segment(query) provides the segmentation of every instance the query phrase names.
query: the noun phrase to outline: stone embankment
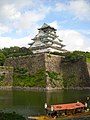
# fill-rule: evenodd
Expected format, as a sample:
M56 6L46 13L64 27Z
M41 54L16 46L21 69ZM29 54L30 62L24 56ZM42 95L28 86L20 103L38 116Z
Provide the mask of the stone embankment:
M0 86L0 90L12 90L14 88L11 86Z

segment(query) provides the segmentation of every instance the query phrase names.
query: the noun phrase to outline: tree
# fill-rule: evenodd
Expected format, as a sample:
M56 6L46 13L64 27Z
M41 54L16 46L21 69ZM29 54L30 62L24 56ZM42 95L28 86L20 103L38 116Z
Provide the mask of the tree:
M4 63L6 58L4 54L2 53L0 53L0 66L3 66Z
M19 48L21 47L15 46L14 47L6 48L2 49L2 53L7 57L16 57L20 56L31 55L32 53L32 52L29 48L23 47Z

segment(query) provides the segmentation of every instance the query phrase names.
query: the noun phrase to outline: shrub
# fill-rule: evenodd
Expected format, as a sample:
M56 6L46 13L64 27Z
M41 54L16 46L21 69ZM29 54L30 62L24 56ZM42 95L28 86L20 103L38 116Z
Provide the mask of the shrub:
M4 81L3 80L5 76L3 74L1 75L0 73L0 81Z
M31 87L35 86L40 87L45 87L46 86L45 77L45 70L41 69L40 68L37 72L32 75L29 75L26 70L26 73L25 70L23 75L22 72L17 70L14 71L13 81L14 80L13 82L14 86L27 86Z
M0 120L26 120L23 116L15 113L16 112L10 113L8 113L0 112Z

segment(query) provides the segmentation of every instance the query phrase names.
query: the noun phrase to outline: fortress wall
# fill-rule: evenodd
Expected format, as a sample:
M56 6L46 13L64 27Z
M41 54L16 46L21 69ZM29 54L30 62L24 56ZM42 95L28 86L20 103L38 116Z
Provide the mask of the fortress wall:
M72 62L71 61L69 62L62 62L63 57L57 55L53 55L45 54L45 65L46 71L52 72L53 71L61 74L60 78L63 79L63 85L63 86L61 85L61 87L66 86L71 87L90 87L90 64L88 64L88 67L86 62L85 59L81 58L80 60ZM51 84L50 79L47 75L47 82L49 86L50 87L51 87L50 84ZM58 87L58 83L54 83L57 84ZM57 82L56 80L55 82ZM61 82L60 85L61 84L62 84Z
M44 68L45 70L45 58L44 54L35 54L37 55L27 56L13 58L9 58L6 60L4 65L9 66L13 66L14 68L21 67L19 68L24 68L28 70L29 74L32 74L36 72L37 70L42 69Z
M62 74L61 63L62 57L57 55L47 54L45 54L45 65L46 71L50 71L48 72L53 75L54 78L52 79L53 78L49 77L49 74L46 74L46 78L47 84L46 88L49 89L55 88L58 89L56 88L62 89L63 87L62 81L61 80L57 80L57 78L62 79L62 75L60 74ZM59 76L55 77L55 75L56 74Z
M13 80L12 75L13 77L13 67L1 66L0 67L0 86L4 86L2 85L8 86L12 86Z
M77 86L78 87L83 87L90 86L90 64L86 63L84 59L81 59L75 62L62 62L62 58L63 59L61 56L55 55L44 53L40 54L36 54L31 56L27 56L14 58L9 58L6 60L4 65L7 66L13 66L14 68L19 67L24 68L28 70L29 74L33 74L34 73L38 71L36 70L45 69L46 71L53 72L51 71L56 72L62 74L62 78L64 82L63 83L70 87L70 85L75 87ZM50 79L47 74L46 76L47 86L52 87L53 85L51 81L50 83ZM61 83L60 83L56 81L53 83L59 87ZM63 87L62 84L61 86ZM55 83L56 82L58 83Z
M84 60L86 59L80 59L80 60L73 62L63 62L62 65L63 76L64 82L67 81L66 83L67 83L70 88L70 85L74 87L90 87L90 78L88 70L86 61Z
M90 63L87 63L87 65L89 76L90 78Z
M31 60L31 64L29 68L30 73L36 73L37 71L37 70L41 69L45 69L45 55L43 54L37 54L34 56L32 56Z
M45 54L45 63L46 71L50 71L59 72L60 74L61 71L61 67L60 69L61 65L61 61L62 57L57 55L47 54Z

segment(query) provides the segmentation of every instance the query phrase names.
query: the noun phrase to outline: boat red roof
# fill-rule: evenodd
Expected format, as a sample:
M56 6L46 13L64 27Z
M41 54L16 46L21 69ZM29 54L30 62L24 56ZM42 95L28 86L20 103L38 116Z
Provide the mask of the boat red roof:
M78 102L74 103L62 104L52 105L46 109L49 110L51 109L52 106L54 111L65 110L70 110L80 108L84 108L86 106L84 104L80 102Z

